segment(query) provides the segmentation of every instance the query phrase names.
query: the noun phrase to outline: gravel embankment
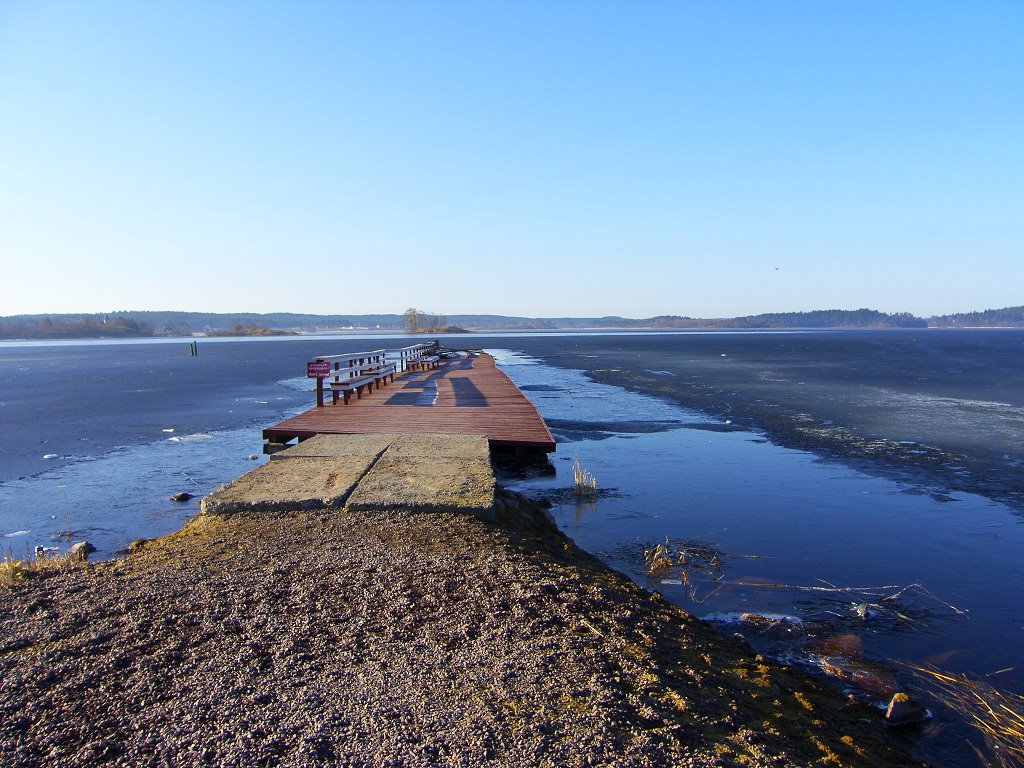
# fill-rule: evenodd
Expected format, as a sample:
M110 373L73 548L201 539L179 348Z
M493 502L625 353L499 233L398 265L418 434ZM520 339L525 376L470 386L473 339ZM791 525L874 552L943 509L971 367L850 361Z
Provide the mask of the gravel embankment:
M400 512L309 511L198 517L178 533L152 543L122 560L34 576L0 590L0 764L4 766L514 766L913 765L893 746L876 713L794 672L768 662L582 553L554 530L537 509L503 496L495 524L462 515Z

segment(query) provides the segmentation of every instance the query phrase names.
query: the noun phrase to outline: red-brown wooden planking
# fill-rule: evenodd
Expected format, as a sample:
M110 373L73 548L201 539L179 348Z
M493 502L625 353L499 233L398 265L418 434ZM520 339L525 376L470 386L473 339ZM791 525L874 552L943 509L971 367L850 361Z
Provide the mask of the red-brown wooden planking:
M492 446L538 449L549 452L555 450L555 441L535 407L507 376L495 365L492 357L482 354L470 359L462 358L442 363L439 368L424 372L412 372L377 390L365 393L360 399L353 398L348 405L328 405L317 407L263 430L264 438L273 442L285 442L294 438L304 439L319 434L381 434L426 433L486 436ZM388 404L388 400L411 384L428 380L436 386L437 395L432 405Z

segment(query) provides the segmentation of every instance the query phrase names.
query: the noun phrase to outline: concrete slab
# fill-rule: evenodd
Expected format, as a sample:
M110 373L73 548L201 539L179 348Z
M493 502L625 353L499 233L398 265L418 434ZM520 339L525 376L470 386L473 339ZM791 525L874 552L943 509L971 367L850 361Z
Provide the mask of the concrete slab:
M293 458L289 460L270 461L200 500L200 512L214 514L225 514L249 511L312 509L343 506L359 480L377 458L373 456L345 456L330 458Z
M431 457L489 461L489 444L487 438L481 435L404 434L397 437L388 450L388 457L405 457L426 458Z
M272 460L299 458L322 458L352 456L368 456L377 457L393 444L398 437L397 435L383 435L373 434L357 435L335 434L320 434L273 454Z
M406 510L466 512L486 517L493 512L495 480L489 460L392 456L389 449L361 481L349 497L348 507L358 510Z

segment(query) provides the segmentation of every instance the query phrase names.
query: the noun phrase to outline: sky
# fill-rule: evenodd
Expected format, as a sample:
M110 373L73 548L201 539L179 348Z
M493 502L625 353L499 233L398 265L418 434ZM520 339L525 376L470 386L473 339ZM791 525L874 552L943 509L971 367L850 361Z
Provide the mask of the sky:
M421 309L442 314L485 313L532 316L725 317L767 312L860 307L927 315L1024 304L1024 2L863 1L624 2L137 2L2 0L0 15L0 315L150 309L358 314Z

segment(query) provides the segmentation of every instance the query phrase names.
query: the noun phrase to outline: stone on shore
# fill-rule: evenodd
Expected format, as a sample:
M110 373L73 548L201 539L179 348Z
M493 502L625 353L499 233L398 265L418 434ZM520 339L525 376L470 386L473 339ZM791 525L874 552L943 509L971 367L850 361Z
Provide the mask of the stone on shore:
M66 554L69 560L86 561L89 555L97 551L94 545L87 541L83 541L75 544L70 547Z
M900 692L893 695L885 715L885 722L892 726L904 726L922 723L928 716L926 708L920 703L904 693Z

